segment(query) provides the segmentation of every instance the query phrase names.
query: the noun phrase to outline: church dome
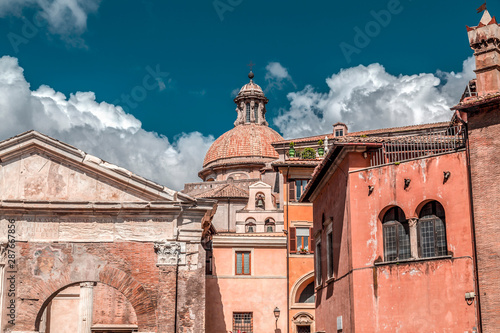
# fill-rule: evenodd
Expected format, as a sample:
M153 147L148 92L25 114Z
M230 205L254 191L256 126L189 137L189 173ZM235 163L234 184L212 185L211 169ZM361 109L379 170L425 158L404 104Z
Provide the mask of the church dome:
M219 165L238 163L246 163L259 162L264 163L279 158L278 154L270 143L283 140L281 135L266 125L250 124L239 125L219 137L212 145L206 154L203 166L204 168Z
M250 72L249 76L250 82L244 85L234 100L236 106L237 118L234 123L235 127L222 135L212 144L205 157L203 165L203 169L199 174L202 179L204 179L203 175L210 173L213 169L224 166L225 169L231 169L233 165L236 168L241 165L252 166L261 165L272 161L278 158L278 154L270 143L283 140L281 135L269 127L265 118L267 99L263 91L260 86L253 82L254 74Z

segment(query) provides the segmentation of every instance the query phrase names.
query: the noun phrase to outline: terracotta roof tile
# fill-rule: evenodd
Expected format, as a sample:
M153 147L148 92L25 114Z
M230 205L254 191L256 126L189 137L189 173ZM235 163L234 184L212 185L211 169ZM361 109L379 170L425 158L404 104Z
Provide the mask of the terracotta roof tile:
M296 143L303 142L315 142L326 137L330 140L340 141L345 140L342 138L351 137L358 137L363 135L370 136L377 136L384 137L384 134L392 134L423 130L449 126L450 122L439 122L437 123L433 123L389 128L361 131L349 133L343 137L335 137L334 133L330 133L308 137L284 140L273 142L273 144L284 144L292 142L292 141Z
M265 125L247 124L243 125L239 125L220 136L211 146L205 157L203 167L210 167L214 164L221 164L228 159L241 157L264 158L278 159L278 154L270 143L284 139L277 132Z
M217 188L209 190L209 191L198 194L194 197L199 198L248 198L250 194L246 191L232 184L227 184Z

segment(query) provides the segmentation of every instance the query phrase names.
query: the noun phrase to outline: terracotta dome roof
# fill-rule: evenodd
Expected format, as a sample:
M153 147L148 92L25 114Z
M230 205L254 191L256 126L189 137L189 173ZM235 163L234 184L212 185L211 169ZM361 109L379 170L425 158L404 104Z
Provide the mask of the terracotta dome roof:
M265 125L249 124L237 126L219 137L212 145L205 156L203 167L212 166L229 163L236 160L241 161L248 160L248 162L266 158L270 160L278 158L278 154L272 146L272 142L283 140L282 136L272 129Z

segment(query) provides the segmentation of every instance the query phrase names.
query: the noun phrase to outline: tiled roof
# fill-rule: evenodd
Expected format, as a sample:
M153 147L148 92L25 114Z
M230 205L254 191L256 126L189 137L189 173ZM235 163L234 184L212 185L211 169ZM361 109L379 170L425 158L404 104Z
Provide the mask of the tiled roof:
M476 106L491 102L491 103L500 101L500 93L492 93L494 94L490 94L478 97L479 96L469 97L471 98L466 98L457 105L452 108L454 110L459 110Z
M224 164L224 160L241 157L262 158L278 159L278 154L270 143L284 139L277 132L265 125L247 124L235 126L236 127L220 136L211 146L205 157L203 167L209 167L215 164Z
M272 144L286 144L292 142L298 143L303 142L315 142L326 137L331 140L341 141L348 137L358 137L363 135L370 136L378 136L382 137L386 134L404 133L405 132L416 131L430 129L449 126L450 122L440 122L434 123L424 124L390 128L370 130L354 132L350 133L343 137L335 137L334 133L330 133L308 137L287 140L277 141Z
M279 161L272 163L273 168L274 167L289 166L300 166L311 167L315 167L324 159L311 159L307 160L296 158L290 158L285 161Z
M250 194L246 191L230 183L208 191L197 195L194 197L201 198L248 198Z

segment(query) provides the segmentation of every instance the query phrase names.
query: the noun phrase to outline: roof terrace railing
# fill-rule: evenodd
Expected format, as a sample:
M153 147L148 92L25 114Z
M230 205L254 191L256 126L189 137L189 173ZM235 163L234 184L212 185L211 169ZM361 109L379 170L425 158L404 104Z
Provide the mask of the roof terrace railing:
M460 125L448 127L444 130L442 129L431 131L413 136L403 137L383 143L382 147L372 152L370 164L372 167L377 166L401 162L425 156L435 155L448 152L452 152L465 147L465 128Z

